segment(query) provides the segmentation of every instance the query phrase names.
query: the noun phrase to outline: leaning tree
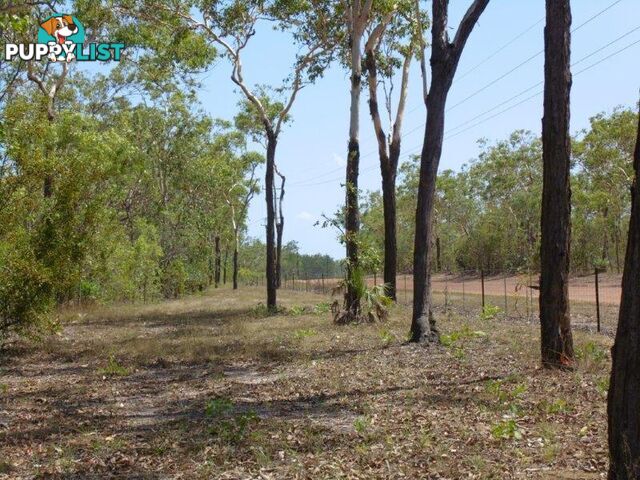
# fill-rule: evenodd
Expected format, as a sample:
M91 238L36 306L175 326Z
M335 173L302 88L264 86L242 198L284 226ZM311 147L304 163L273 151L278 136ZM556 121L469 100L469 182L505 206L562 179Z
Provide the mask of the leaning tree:
M414 289L413 312L411 330L411 340L415 342L425 342L438 341L439 337L431 310L431 277L430 266L436 180L443 145L446 101L462 52L471 33L490 0L474 0L463 17L453 40L449 40L448 27L448 0L432 0L431 83L425 96L425 102L427 113L424 140L421 156L416 216L416 226L414 244L414 258L413 265ZM426 65L422 60L423 86L426 85Z
M612 367L608 397L608 426L610 461L609 480L628 480L640 478L640 289L640 190L637 183L640 172L640 116L634 158L635 177L631 191L632 203L627 246L622 285L622 293L616 337L612 352Z

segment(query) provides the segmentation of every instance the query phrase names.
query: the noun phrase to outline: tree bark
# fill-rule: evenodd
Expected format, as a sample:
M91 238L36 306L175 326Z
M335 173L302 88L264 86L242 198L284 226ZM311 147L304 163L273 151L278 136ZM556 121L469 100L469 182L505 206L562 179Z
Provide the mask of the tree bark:
M386 295L394 301L397 300L396 278L397 274L397 228L396 205L396 185L397 171L400 155L401 131L408 86L409 68L412 55L411 49L405 56L402 71L402 77L398 107L395 123L392 132L392 138L388 145L380 116L377 95L377 73L376 50L386 25L385 20L389 21L391 17L388 17L376 27L367 41L365 63L367 69L369 90L369 108L377 140L382 182L384 229L384 281Z
M352 19L351 39L350 117L348 151L346 168L345 201L345 237L347 264L347 282L344 300L344 307L347 320L354 320L358 318L361 312L360 300L354 280L354 274L359 268L358 245L359 226L360 228L358 193L359 161L360 154L359 149L359 123L362 68L361 63L361 52L362 32L359 19ZM357 17L359 11L351 13Z
M394 301L397 301L397 288L396 284L397 268L397 226L396 203L396 188L397 164L400 154L399 145L392 144L390 148L390 154L394 159L389 158L389 165L381 167L382 179L383 203L384 229L384 279L386 295Z
M237 241L234 247L233 258L233 290L237 290L238 288L238 250Z
M224 260L223 265L223 279L222 281L223 285L226 285L227 278L227 274L228 254L228 246L225 246Z
M267 211L266 232L266 272L267 294L267 309L274 312L276 308L276 265L275 238L275 230L274 226L275 220L274 183L275 159L275 153L277 142L277 138L273 132L268 132L267 137L266 171L265 178L265 191Z
M570 35L571 13L569 0L546 0L545 57L544 116L542 122L543 160L543 183L541 225L541 244L540 257L541 267L539 304L541 332L541 354L543 367L570 366L574 354L569 312L568 293L571 217L570 192L570 91L572 82L570 68Z
M432 252L431 246L436 178L443 145L446 101L461 55L467 40L475 25L488 4L490 0L475 0L464 15L453 41L449 41L447 30L448 0L433 0L432 9L432 49L431 62L432 83L426 99L427 115L424 140L421 157L416 216L416 226L414 242L414 294L411 333L411 340L415 342L438 342L439 337L431 307L431 276L430 267Z
M630 480L640 478L640 289L640 191L638 187L638 178L640 174L640 117L634 159L635 178L631 190L632 204L622 284L622 292L617 332L612 352L612 367L608 397L608 426L610 459L609 480Z
M280 173L276 166L275 172L281 179L280 193L278 201L278 210L276 224L276 284L277 288L281 288L281 265L282 245L284 224L283 207L283 201L285 193L285 187L286 177Z
M214 238L214 259L215 257L214 264L214 284L215 288L218 288L220 282L221 264L220 240L220 238L217 234Z

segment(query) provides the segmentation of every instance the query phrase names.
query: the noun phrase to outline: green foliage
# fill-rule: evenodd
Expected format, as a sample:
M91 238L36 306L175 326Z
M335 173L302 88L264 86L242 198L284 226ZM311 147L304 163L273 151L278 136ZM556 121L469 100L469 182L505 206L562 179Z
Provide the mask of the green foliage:
M253 410L242 413L234 413L235 406L229 399L222 397L208 401L205 408L205 414L213 423L209 428L209 432L225 444L236 444L244 440L251 425L256 423L259 418Z
M234 407L232 401L225 397L221 397L208 401L205 408L205 414L209 417L215 418L227 414L232 411Z
M514 419L505 419L492 426L491 433L494 438L498 440L507 440L511 439L520 440L523 438L524 431L522 430Z
M323 302L316 304L313 308L313 313L317 315L321 315L330 312L331 306L329 302Z
M122 376L126 376L130 374L130 370L124 366L119 363L114 354L109 356L107 364L104 368L99 369L98 372L101 375L109 377Z
M540 139L525 131L516 131L507 138L492 144L483 139L479 143L481 152L477 158L457 171L446 170L438 174L435 202L434 240L439 239L441 269L449 271L509 272L536 271L538 263L542 182L542 148ZM571 266L573 271L592 273L594 268L622 271L630 205L629 188L633 177L632 164L637 125L637 109L633 107L597 115L591 119L590 127L574 139L571 180L572 188L572 229ZM418 157L400 166L397 197L398 255L400 271L411 272L419 164ZM374 191L365 197L362 212L362 234L382 252L384 235L382 195ZM439 265L434 254L434 269Z
M317 335L317 331L313 329L299 329L294 332L294 337L297 339L302 339L313 336Z
M584 367L588 369L599 370L606 361L608 356L607 351L600 345L592 341L589 341L576 347L575 352L575 356Z
M567 413L573 410L566 400L562 399L557 399L551 402L545 399L539 403L539 408L546 413L552 415L562 413Z
M486 321L495 319L497 315L502 311L499 307L490 305L485 305L480 314L480 318L482 321Z
M367 434L371 427L371 419L366 416L358 416L354 421L354 429L359 435L364 436Z
M389 330L385 328L384 328L379 331L379 336L382 341L384 345L388 345L395 341L396 340L396 336Z

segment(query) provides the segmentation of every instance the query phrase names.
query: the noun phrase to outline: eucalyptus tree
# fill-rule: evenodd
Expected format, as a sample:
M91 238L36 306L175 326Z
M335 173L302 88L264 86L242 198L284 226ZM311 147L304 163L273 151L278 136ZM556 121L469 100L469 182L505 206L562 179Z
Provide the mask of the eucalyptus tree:
M235 162L227 162L227 165L221 168L233 169L243 173L240 175L236 174L231 178L242 178L237 180L228 188L224 194L225 200L230 209L233 234L232 282L234 291L238 289L238 281L239 255L241 238L243 223L247 214L248 207L255 194L259 192L259 182L256 176L256 169L259 164L263 162L263 158L259 155L254 153L248 153L238 157Z
M541 355L543 367L561 367L571 363L574 355L569 308L568 290L570 261L571 204L570 176L571 172L570 103L571 76L570 65L570 37L571 17L570 0L546 0L544 91L544 115L542 121L543 165L543 179L541 223L540 270L540 289L539 302L541 337Z
M444 133L446 100L463 50L472 31L490 0L474 0L463 17L453 40L449 40L448 27L448 0L432 0L431 84L424 99L427 111L424 141L422 149L417 203L413 269L414 283L413 312L411 330L411 340L415 342L425 342L438 341L438 335L431 309L431 276L430 267L435 193L437 173L441 155ZM423 88L426 93L426 71L423 52L422 56Z
M209 43L215 45L219 52L228 59L231 65L231 80L239 89L246 100L252 105L260 119L266 140L265 194L267 211L266 232L266 253L267 307L273 310L276 306L276 287L275 214L274 184L276 149L285 121L301 90L321 76L326 66L332 58L335 38L334 6L332 2L313 0L294 1L290 0L226 0L222 1L206 0L180 0L169 4L156 0L120 1L120 6L123 12L164 24L173 24L179 29L187 29L197 32ZM260 88L252 85L245 77L244 64L244 54L258 32L270 26L287 34L298 51L285 79L273 89L282 98L276 116L271 116L261 97Z
M359 138L360 97L362 86L363 46L373 52L376 48L383 33L396 14L397 4L390 2L379 2L374 6L373 0L346 0L343 5L348 43L344 51L344 61L350 71L350 110L348 150L346 168L344 220L344 227L342 235L346 248L346 281L343 308L336 320L341 323L356 321L361 317L361 293L364 287L364 277L360 263L359 245L360 223L359 193L358 186L360 153Z
M640 298L638 287L640 283L640 189L637 184L640 173L640 118L639 118L633 166L635 174L631 191L631 216L629 226L628 239L622 283L622 292L617 331L614 345L612 349L612 367L608 397L608 424L610 464L608 479L613 480L628 480L640 478Z
M571 266L574 271L578 265L583 270L591 270L595 264L602 268L610 267L620 273L622 269L626 231L626 221L629 211L629 202L626 194L633 178L633 152L636 133L637 113L631 109L616 108L610 115L601 113L591 118L589 131L585 131L582 138L572 144L572 153L578 168L572 179L572 203Z
M369 109L377 141L382 181L382 194L384 217L384 280L387 296L396 301L397 241L396 200L396 180L401 147L402 127L408 90L410 66L423 35L422 27L427 22L414 16L419 13L413 6L413 0L408 0L395 5L396 11L389 17L383 17L379 24L374 28L365 45L365 62L369 95ZM387 137L380 112L378 96L379 83L383 83L384 103L390 132ZM400 82L397 105L394 118L393 106L394 78L399 68Z

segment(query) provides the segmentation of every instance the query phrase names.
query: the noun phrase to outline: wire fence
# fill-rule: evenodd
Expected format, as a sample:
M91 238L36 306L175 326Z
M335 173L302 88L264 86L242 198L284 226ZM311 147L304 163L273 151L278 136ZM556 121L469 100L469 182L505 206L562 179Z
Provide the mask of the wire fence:
M498 274L486 275L482 272L435 273L432 277L433 304L436 308L451 309L467 314L478 314L485 313L521 321L536 322L539 317L539 281L537 273L527 272L520 274ZM569 282L569 298L572 323L575 328L610 334L614 334L617 323L621 292L622 275L595 271L589 275L571 276ZM338 279L321 277L312 279L292 277L283 277L281 288L325 294L337 294ZM413 298L413 278L411 274L401 274L396 278L397 302L406 305L411 305ZM379 285L383 280L376 274L367 278L369 285Z

